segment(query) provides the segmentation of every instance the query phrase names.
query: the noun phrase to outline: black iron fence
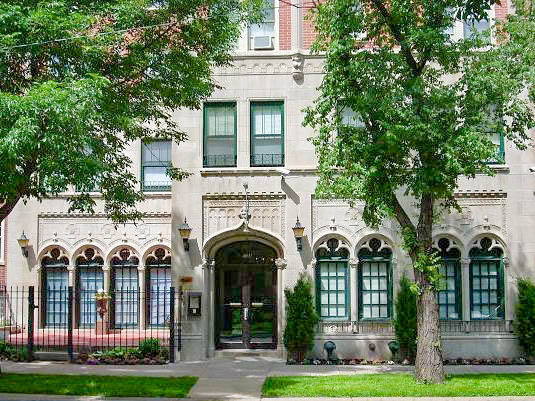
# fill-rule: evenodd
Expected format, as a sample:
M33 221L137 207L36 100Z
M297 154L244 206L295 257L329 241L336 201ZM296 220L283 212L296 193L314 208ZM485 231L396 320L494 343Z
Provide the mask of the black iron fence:
M183 297L181 293L176 292L174 287L143 291L138 288L125 288L108 291L105 301L97 301L95 296L98 290L80 290L72 287L56 286L41 288L31 287L0 287L0 342L8 345L24 354L26 359L33 359L35 351L66 352L72 361L74 354L79 352L88 353L116 348L127 349L137 348L145 339L157 339L161 348L169 348L169 361L174 362L181 347L181 324Z

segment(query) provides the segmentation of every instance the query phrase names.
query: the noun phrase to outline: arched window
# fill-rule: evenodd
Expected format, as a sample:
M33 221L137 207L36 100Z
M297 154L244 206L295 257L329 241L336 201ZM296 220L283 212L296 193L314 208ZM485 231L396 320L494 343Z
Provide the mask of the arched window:
M391 317L392 301L392 275L391 266L392 252L390 248L386 247L383 241L377 238L372 238L364 244L363 244L358 253L359 263L358 275L359 287L359 319L388 319Z
M79 327L92 327L95 325L97 316L95 297L96 291L104 289L104 276L102 268L104 263L103 258L99 255L97 250L93 248L87 248L81 255L76 258L76 273L77 278L76 282L77 296L79 300L76 304L77 309L77 318L79 323Z
M470 289L471 319L479 320L484 319L504 319L504 281L503 258L503 251L497 241L487 237L485 237L473 244L475 245L470 251Z
M114 327L119 328L137 327L139 319L139 293L138 270L139 260L129 248L122 248L111 258L112 276L111 284L112 288L112 316Z
M60 248L52 248L43 258L41 262L42 266L42 308L43 306L42 319L45 327L66 327L68 319L68 298L69 276L67 267L70 261Z
M321 244L316 253L317 264L316 269L316 292L317 308L321 319L349 319L349 285L348 268L349 252L344 243L334 237Z
M454 243L447 238L440 238L437 244L439 249L433 248L436 253L442 257L443 263L439 270L444 280L440 290L437 294L439 307L439 313L440 319L447 320L456 320L462 318L461 291L461 278L460 259L461 255L459 249L456 248Z
M171 270L171 255L169 251L163 248L157 248L150 254L146 260L147 288L148 301L147 306L147 321L150 326L164 326L169 318L170 312L170 289L172 285Z

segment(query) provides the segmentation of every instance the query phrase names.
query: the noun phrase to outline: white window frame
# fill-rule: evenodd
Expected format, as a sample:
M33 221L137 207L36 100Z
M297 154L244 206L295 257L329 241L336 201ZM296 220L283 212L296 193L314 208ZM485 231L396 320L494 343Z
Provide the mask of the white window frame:
M451 37L453 41L458 41L464 39L464 21L457 19L453 26L453 31ZM495 38L494 34L495 18L495 6L492 6L490 10L488 11L487 15L491 32L491 41L493 42Z
M239 40L238 47L239 51L243 52L262 53L268 53L278 51L279 47L279 18L280 20L279 11L280 11L279 4L279 0L273 0L274 14L274 30L272 38L273 49L269 50L268 49L262 50L256 50L250 46L250 34L249 25L245 25L242 31L241 36Z

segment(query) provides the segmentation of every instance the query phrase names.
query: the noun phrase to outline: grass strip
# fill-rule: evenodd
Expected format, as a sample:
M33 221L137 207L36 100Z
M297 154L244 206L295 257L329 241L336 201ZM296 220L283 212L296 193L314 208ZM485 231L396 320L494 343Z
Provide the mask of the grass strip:
M112 397L158 397L185 398L198 379L195 377L150 377L126 376L67 375L25 374L4 373L0 377L0 393L50 394L59 395L99 396Z
M298 376L268 377L263 385L262 394L267 397L465 397L488 396L535 396L535 374L531 373L509 374L472 374L450 375L444 384L422 384L415 381L412 375L401 373L386 373L384 374L366 374L323 376Z

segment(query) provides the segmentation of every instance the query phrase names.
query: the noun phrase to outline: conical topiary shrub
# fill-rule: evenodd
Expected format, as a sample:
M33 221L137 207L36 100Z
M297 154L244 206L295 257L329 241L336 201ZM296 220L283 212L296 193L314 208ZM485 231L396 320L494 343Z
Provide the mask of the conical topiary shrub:
M283 338L285 347L287 348L290 357L298 362L303 362L306 352L312 349L314 337L319 318L316 312L314 304L314 297L312 293L312 285L309 278L306 275L302 274L293 289L285 289L286 302L286 325Z
M514 322L514 331L518 339L520 345L527 358L533 358L535 355L535 286L531 280L523 278L517 280L518 292L518 298L515 309L516 313L516 318Z
M414 361L416 353L417 329L417 312L416 307L417 301L417 297L415 293L411 288L412 283L404 274L400 281L400 286L396 301L396 315L394 321L395 334L400 347L400 355L402 360L406 358L410 361Z

